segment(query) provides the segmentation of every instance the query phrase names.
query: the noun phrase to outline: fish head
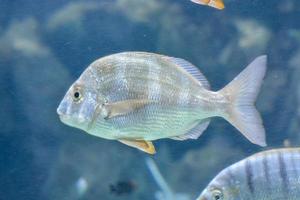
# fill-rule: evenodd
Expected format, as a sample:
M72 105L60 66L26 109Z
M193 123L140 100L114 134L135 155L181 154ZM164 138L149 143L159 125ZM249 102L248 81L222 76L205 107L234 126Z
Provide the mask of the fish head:
M239 189L238 185L232 183L232 180L228 180L228 178L224 179L226 178L221 177L220 179L217 177L206 187L197 199L198 200L237 200L239 196Z
M95 118L105 114L101 108L101 106L105 104L105 99L100 98L100 96L96 89L85 84L81 81L76 81L69 89L60 103L57 109L57 112L62 122L70 126L78 128L83 130L88 131L90 127L94 122Z

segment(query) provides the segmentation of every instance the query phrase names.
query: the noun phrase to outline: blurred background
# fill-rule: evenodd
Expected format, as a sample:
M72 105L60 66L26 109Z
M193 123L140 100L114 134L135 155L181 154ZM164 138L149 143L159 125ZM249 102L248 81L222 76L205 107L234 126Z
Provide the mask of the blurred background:
M183 58L198 66L210 82L213 89L218 90L228 83L257 56L267 53L269 60L267 75L257 103L258 109L262 114L267 134L268 148L282 147L284 142L299 147L300 137L299 116L300 89L300 0L224 0L227 9L221 11L195 4L187 0L107 0L89 1L59 0L47 1L25 0L0 0L0 190L0 200L42 200L71 200L75 199L90 200L169 200L162 186L158 184L145 161L149 156L142 152L119 143L95 137L61 123L56 113L56 109L68 88L91 62L100 57L114 53L125 51L148 51ZM154 142L158 153L152 157L167 184L172 190L173 199L193 200L221 169L247 156L264 149L250 143L236 130L224 120L215 118L207 130L198 140L176 141L167 139Z

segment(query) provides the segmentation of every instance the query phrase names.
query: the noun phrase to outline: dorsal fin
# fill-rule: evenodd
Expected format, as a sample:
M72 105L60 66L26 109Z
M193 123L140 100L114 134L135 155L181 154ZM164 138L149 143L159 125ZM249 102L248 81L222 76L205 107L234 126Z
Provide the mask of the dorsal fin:
M198 139L202 133L206 130L210 122L210 120L208 119L204 119L206 120L203 120L191 129L186 133L182 135L174 137L173 137L170 139L179 140L196 139Z
M182 68L187 72L192 75L195 79L197 79L202 86L206 89L210 89L210 85L208 81L199 69L195 66L189 62L183 59L179 58L172 57L168 57L171 61L172 62L176 64Z

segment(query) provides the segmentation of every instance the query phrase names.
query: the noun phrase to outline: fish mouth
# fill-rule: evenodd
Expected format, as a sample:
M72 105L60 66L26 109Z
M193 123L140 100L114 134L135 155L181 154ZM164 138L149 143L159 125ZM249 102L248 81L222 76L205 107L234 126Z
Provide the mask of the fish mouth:
M63 114L63 113L60 106L59 106L56 111L59 116L62 116Z
M61 122L64 122L62 123L67 124L68 119L69 119L68 115L65 114L59 106L57 109L57 113Z
M59 117L60 121L66 124L67 118L68 117L62 114L59 114Z
M67 111L67 109L64 104L61 103L57 108L57 110L56 111L60 118L65 118Z
M60 119L62 119L64 117L64 113L62 111L61 107L59 106L56 111Z

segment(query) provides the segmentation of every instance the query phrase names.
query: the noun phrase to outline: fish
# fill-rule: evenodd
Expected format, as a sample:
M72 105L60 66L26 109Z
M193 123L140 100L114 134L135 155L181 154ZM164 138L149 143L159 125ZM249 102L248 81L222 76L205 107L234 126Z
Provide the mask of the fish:
M254 105L266 72L267 56L263 55L257 58L238 75L235 79L222 89L218 91L212 91L207 80L198 68L184 59L146 52L121 52L100 58L90 64L68 90L57 108L57 112L61 121L67 125L80 129L92 135L106 139L118 141L129 146L134 147L152 155L156 152L152 141L165 138L177 140L197 139L208 126L212 117L222 117L228 121L248 139L253 143L262 146L266 146L266 138L262 120Z
M300 191L300 187L299 183L300 179L300 148L283 148L279 149L274 149L261 152L244 159L228 167L223 170L210 182L197 199L198 200L278 200L299 200Z
M118 181L117 183L113 184L112 183L109 187L111 193L116 195L119 196L126 195L130 194L134 192L135 189L136 191L137 186L134 182L130 180L125 180L127 181Z
M225 8L225 6L223 2L223 0L190 0L193 2L198 4L205 5L216 8L221 10Z

